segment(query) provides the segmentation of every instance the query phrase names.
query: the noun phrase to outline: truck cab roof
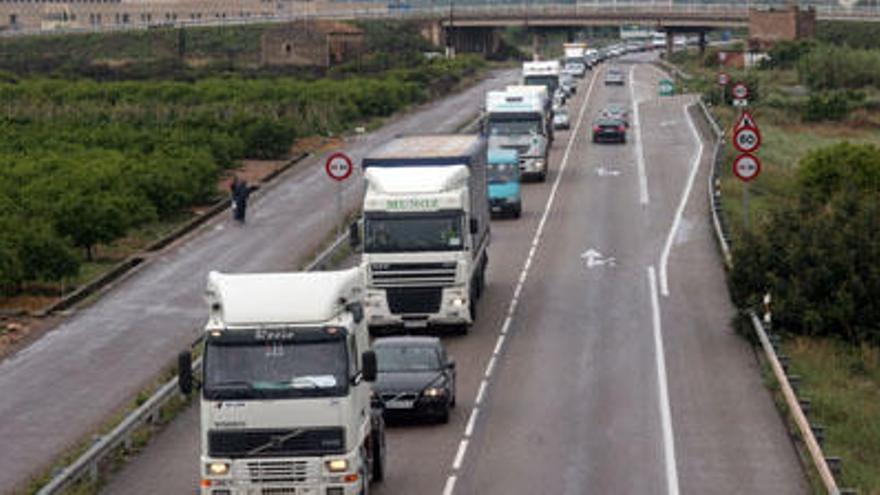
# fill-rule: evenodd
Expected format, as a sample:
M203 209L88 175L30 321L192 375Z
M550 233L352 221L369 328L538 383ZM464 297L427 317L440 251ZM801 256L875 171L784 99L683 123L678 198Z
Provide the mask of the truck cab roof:
M213 271L209 274L205 297L210 307L209 328L221 328L240 326L290 324L316 324L330 321L344 311L346 304L359 301L363 294L363 277L359 267L346 270L319 272L230 274Z

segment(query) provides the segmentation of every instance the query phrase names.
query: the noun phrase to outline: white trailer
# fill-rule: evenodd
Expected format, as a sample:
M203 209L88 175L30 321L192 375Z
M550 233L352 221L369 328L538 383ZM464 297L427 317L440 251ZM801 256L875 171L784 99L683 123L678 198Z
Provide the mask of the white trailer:
M380 481L384 475L385 443L381 410L371 407L372 382L376 375L375 355L371 352L362 303L364 292L362 272L357 268L343 271L257 274L209 274L206 295L210 313L205 329L201 390L200 483L202 495L235 495L275 493L350 495L366 493L370 481ZM185 351L179 358L180 388L185 393L192 391L191 356Z

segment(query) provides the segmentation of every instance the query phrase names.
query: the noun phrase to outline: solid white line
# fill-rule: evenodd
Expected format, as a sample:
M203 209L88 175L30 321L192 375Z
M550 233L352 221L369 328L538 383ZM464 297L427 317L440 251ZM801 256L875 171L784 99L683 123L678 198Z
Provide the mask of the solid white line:
M634 134L635 153L637 161L637 166L639 182L639 197L640 203L644 208L649 202L649 196L647 182L647 178L641 132L641 124L639 114L639 103L636 98L634 87L635 80L634 75L635 64L630 69L629 76L630 82L629 86L631 98L633 104L634 124L633 122Z
M488 383L486 379L482 380L477 393L475 400L475 405L479 405L482 403L486 390Z
M470 438L472 435L476 420L479 413L479 408L475 407L472 411L466 427L464 435L466 438Z
M459 445L453 464L452 469L456 471L460 470L468 445L469 441L466 439L462 439Z
M698 133L688 110L688 106L682 106L690 128L698 145L698 150L693 160L690 173L684 190L674 217L672 226L668 234L660 259L660 281L661 291L664 297L669 296L667 272L668 260L673 242L694 184L697 173L702 160L704 148L703 142Z
M501 329L501 336L495 352L488 363L484 377L480 384L474 404L478 407L484 399L490 378L496 362L496 358L499 354L503 336L507 332L518 304L520 295L525 281L531 267L532 260L535 254L562 178L567 167L571 150L577 138L597 77L598 71L593 75L575 125L563 155L560 167L544 207L543 213L532 240L532 246L522 268L512 299L508 308L508 316ZM452 469L457 472L462 464L470 436L474 426L470 423L475 422L476 410L475 406L453 463ZM453 495L456 480L456 476L449 476L443 491L443 495Z
M650 287L653 322L653 329L659 392L659 406L661 418L664 447L664 455L666 467L667 489L667 495L679 495L679 490L674 441L669 400L664 348L663 343L659 301L655 270L651 265L648 269L648 282Z
M450 475L447 479L442 494L445 495L452 495L454 491L454 487L456 482L457 477L454 475Z

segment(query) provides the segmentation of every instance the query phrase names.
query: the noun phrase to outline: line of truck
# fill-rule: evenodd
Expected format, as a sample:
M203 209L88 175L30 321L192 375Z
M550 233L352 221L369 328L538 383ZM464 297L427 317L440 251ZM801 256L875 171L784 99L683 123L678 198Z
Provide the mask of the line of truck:
M198 389L201 403L199 468L202 495L283 494L308 495L362 495L385 476L386 443L382 401L372 392L378 366L369 336L394 331L431 330L466 333L478 317L477 303L485 289L492 213L521 214L520 174L545 180L553 129L552 95L560 86L559 62L527 62L523 68L523 84L487 93L485 117L479 134L398 136L368 154L361 162L365 184L361 221L350 225L350 245L361 251L359 266L345 270L319 272L236 274L210 273L205 291L209 319L204 327L202 377L193 377L191 352L179 354L179 385L185 395Z

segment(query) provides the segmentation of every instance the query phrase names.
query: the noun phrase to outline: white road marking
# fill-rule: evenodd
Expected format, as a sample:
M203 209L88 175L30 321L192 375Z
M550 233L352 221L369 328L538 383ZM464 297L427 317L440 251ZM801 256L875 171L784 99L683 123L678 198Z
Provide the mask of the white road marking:
M659 273L661 292L664 297L669 297L667 269L668 261L669 256L673 242L695 181L696 176L703 157L704 146L699 134L688 111L688 106L683 106L682 109L685 114L687 121L696 141L698 146L698 150L693 160L690 173L684 190L674 217L672 226L668 234L667 239L660 257L660 273Z
M466 439L462 439L459 445L453 464L452 469L456 471L460 469L464 458L464 456L467 450L469 441Z
M447 479L446 483L443 490L443 495L452 495L457 478L455 475L450 475Z
M488 383L486 379L482 380L478 390L478 392L475 399L475 403L476 405L480 405L481 404L485 394L485 393Z
M659 392L659 407L661 416L667 484L667 495L679 495L679 489L674 441L669 400L665 359L665 353L663 344L659 300L655 270L654 266L649 266L648 271L648 282L650 287L653 322L653 329Z
M637 161L637 166L639 181L639 197L640 203L644 208L649 202L649 197L645 165L644 152L642 142L641 129L639 113L639 101L637 101L634 88L634 74L635 64L630 69L629 76L630 82L629 86L631 98L633 105L634 122L632 126L634 130L635 153Z
M468 422L465 431L464 436L469 439L472 435L476 420L479 413L479 408L475 407L472 411Z
M508 308L508 315L501 329L501 337L506 334L512 321L512 317L516 310L523 287L541 239L544 227L551 211L562 177L567 167L571 150L577 138L599 71L596 71L593 75L575 125L563 155L560 167L543 210L542 216L534 235L531 248L521 270L518 282ZM484 377L480 384L475 400L475 406L480 406L485 396L491 374L503 348L503 340L499 337L499 342L487 366ZM470 437L473 431L477 408L475 407L467 426L452 465L452 471L459 471L464 459ZM453 495L457 477L451 474L447 479L442 495Z
M505 341L506 336L504 332L502 332L499 336L494 350L492 355L499 355Z
M592 247L580 255L580 258L587 260L587 267L591 269L595 267L608 265L613 267L616 266L616 258L612 257L607 257Z

